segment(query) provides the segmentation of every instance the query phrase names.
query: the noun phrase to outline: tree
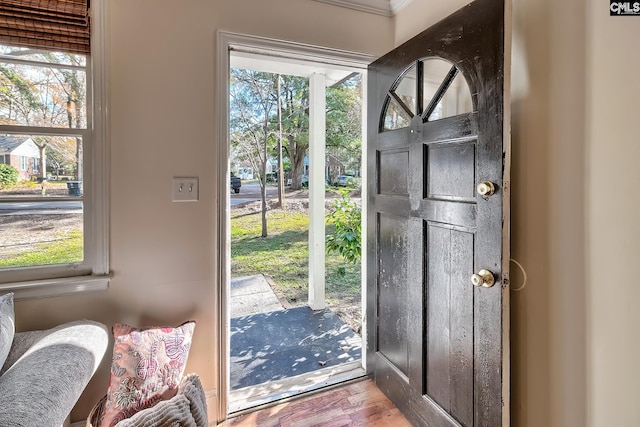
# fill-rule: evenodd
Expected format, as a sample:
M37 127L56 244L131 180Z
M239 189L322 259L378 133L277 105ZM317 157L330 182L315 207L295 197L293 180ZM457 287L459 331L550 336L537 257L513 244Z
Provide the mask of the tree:
M272 113L276 107L275 86L277 82L273 74L242 69L232 69L230 91L231 106L230 123L231 143L243 159L249 161L255 171L258 171L261 191L262 219L262 237L268 237L266 215L267 209L266 186L267 165L275 139L273 125L271 121Z
M86 119L84 107L86 100L86 72L82 69L73 66L83 66L84 56L71 54L26 50L8 50L6 54L15 56L28 55L39 62L55 64L60 63L70 65L70 68L51 66L31 66L18 65L7 62L0 65L0 124L17 124L31 126L70 128L82 128L86 126ZM52 138L40 136L31 138L39 148L41 163L41 177L46 178L48 148ZM76 136L76 179L82 180L82 139Z
M0 105L7 112L1 116L2 124L14 124L21 120L30 125L30 117L33 111L38 108L39 102L34 93L36 90L33 84L18 74L13 67L0 66Z
M15 183L17 182L18 175L18 171L14 167L10 165L0 163L0 186L3 186Z
M307 78L297 76L272 74L246 70L232 69L232 78L231 99L231 127L232 143L237 147L244 147L242 157L251 163L255 171L262 171L270 155L275 157L280 151L274 149L280 140L286 157L278 161L279 165L289 162L290 168L291 189L301 189L304 170L304 161L309 149L309 82ZM361 158L361 127L362 93L361 76L357 73L327 91L327 151L337 157L350 170L359 175ZM258 122L263 127L257 130Z
M75 138L58 137L50 138L50 143L46 152L46 163L54 176L58 177L62 171L65 175L76 172L76 157L77 153L76 140Z
M357 73L337 86L327 88L327 98L326 139L327 152L333 154L345 165L346 169L360 175L362 144L362 131L361 127L362 119L362 94L361 75Z
M296 76L290 76L282 75L281 95L283 104L282 109L283 136L285 141L284 149L291 163L290 175L291 181L291 189L296 190L302 188L302 178L304 171L304 159L307 153L309 146L309 86L308 79Z
M84 124L84 108L83 103L86 98L86 87L84 79L85 75L75 70L62 70L61 74L63 78L60 82L61 86L67 97L66 101L67 123L69 128L81 128ZM77 161L76 174L76 180L83 181L83 145L82 138L76 136L76 157Z

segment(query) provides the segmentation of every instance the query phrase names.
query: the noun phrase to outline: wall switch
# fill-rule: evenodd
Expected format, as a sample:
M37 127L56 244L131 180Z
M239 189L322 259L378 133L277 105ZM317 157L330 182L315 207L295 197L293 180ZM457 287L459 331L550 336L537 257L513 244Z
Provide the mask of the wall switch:
M182 202L197 201L199 200L198 189L198 177L174 177L172 185L172 198L173 202Z

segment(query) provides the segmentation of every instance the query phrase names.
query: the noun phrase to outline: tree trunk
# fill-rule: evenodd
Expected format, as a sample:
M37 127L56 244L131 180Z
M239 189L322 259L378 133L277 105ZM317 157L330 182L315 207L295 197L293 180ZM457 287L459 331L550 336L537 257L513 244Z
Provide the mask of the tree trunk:
M83 141L81 137L76 137L76 145L77 167L77 181L83 181L83 175L84 177L83 168L84 159L83 154ZM82 128L81 119L80 109L82 104L79 101L75 103L76 107L76 128Z
M83 181L83 151L82 138L76 136L76 159L77 163L76 172L76 181Z
M291 176L292 184L291 186L292 190L298 190L302 188L302 178L304 171L304 158L306 154L307 148L305 145L297 143L292 136L289 136L289 155L291 162Z
M267 205L266 182L268 155L268 109L265 107L264 116L264 129L263 152L261 158L261 171L260 175L262 207L262 231L261 235L263 238L268 236L267 223Z
M282 152L283 148L282 125L282 117L281 94L281 88L280 75L277 75L277 109L278 131L278 174L277 172L278 180L278 204L281 209L285 209L285 197L284 180L283 157Z
M46 158L46 151L47 143L42 146L38 145L41 163L40 161L40 178L45 179L46 179L46 165L47 167Z
M262 181L261 190L262 208L261 212L262 226L262 232L261 237L268 237L267 222L267 209L266 186L266 174L262 173L261 176L261 183ZM267 171L266 170L266 162L264 167L263 172Z

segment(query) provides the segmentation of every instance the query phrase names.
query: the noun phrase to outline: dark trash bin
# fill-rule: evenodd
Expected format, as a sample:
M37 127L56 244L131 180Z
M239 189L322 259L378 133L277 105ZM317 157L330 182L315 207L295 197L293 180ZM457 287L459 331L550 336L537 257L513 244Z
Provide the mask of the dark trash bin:
M67 184L68 192L69 196L82 196L82 181L68 181Z

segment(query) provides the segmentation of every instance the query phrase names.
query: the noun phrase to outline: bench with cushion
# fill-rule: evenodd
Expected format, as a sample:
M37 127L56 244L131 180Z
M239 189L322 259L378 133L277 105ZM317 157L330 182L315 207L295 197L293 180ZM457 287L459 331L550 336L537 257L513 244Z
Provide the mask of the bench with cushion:
M55 427L63 425L75 404L99 365L106 351L109 341L107 328L101 323L85 320L71 322L46 330L14 333L13 299L11 294L0 295L0 365L4 365L0 371L0 426L30 427L37 426L48 426Z

